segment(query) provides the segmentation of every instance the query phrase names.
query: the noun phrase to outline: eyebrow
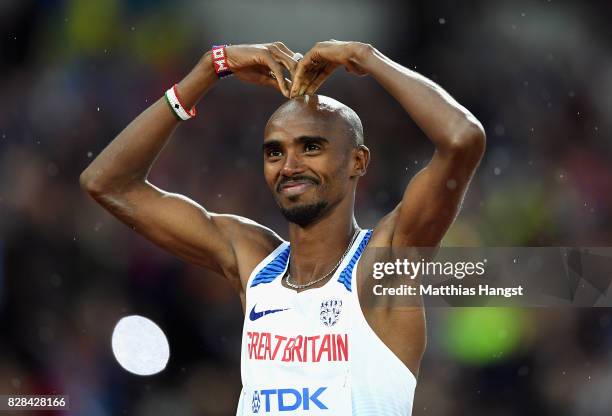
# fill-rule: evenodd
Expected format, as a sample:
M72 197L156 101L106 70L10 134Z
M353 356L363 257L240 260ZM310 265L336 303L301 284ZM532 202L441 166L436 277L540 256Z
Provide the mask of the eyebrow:
M301 143L303 144L308 143L314 143L325 144L329 143L329 140L323 137L319 136L301 136L296 139L296 140Z
M275 140L273 139L274 140L269 140L264 142L262 146L262 150L264 150L272 148L280 147L280 143L281 144L279 140Z
M309 136L303 135L305 136L300 136L295 139L298 142L302 144L310 143L327 144L330 142L327 138L320 136ZM265 141L262 146L262 150L266 151L265 150L270 148L281 147L281 141L274 139L270 139L272 140Z

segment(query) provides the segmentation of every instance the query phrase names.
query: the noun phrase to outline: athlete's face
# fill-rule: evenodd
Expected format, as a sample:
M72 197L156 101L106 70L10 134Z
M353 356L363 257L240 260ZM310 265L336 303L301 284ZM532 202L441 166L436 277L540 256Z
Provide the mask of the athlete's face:
M322 215L329 209L342 200L352 190L351 167L352 153L355 149L346 133L340 124L325 116L305 109L288 111L274 117L269 121L264 135L263 152L265 179L285 217L291 222L301 225L306 225Z

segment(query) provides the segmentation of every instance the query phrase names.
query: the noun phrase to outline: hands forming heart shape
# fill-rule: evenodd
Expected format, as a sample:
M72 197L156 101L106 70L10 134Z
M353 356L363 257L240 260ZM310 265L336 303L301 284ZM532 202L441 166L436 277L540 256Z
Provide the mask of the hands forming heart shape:
M270 86L278 90L287 98L314 94L330 75L340 66L344 66L346 70L359 76L367 75L364 64L369 52L374 49L366 43L331 40L317 43L304 55L293 51L280 42L248 45L233 45L226 47L228 65L238 79L255 84Z

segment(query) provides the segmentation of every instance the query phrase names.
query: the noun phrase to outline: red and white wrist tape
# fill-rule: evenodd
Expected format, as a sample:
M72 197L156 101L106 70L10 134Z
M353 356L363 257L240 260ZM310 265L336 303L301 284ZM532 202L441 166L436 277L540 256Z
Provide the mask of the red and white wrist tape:
M184 121L192 118L196 116L197 112L195 107L188 111L184 107L178 95L176 83L174 86L166 91L165 96L167 102L177 118Z
M233 73L229 67L226 54L226 45L216 45L212 47L212 59L215 71L218 77L221 78L231 75Z

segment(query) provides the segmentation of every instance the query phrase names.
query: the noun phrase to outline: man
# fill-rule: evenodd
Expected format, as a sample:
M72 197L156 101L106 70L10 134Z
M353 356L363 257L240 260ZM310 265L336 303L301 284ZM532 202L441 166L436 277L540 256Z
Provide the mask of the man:
M237 414L259 414L410 415L420 360L425 347L425 326L422 308L364 307L373 295L357 288L357 269L368 270L359 260L366 247L437 247L457 214L466 189L485 149L485 135L479 122L440 87L424 77L390 60L369 44L333 41L318 43L302 58L281 43L214 47L177 86L140 115L112 141L81 175L81 184L101 205L142 235L186 261L212 269L226 276L241 298L245 316L242 351L242 392ZM146 181L149 170L179 121L195 115L191 109L214 83L230 71L244 81L273 86L289 99L274 113L266 125L263 146L264 177L289 225L289 243L267 228L239 216L212 213L186 197L165 192ZM370 158L359 119L352 110L331 98L312 95L337 67L376 79L403 107L437 148L429 164L410 181L399 204L371 230L360 230L354 217L354 200L358 178L364 175ZM285 68L292 78L284 78Z

